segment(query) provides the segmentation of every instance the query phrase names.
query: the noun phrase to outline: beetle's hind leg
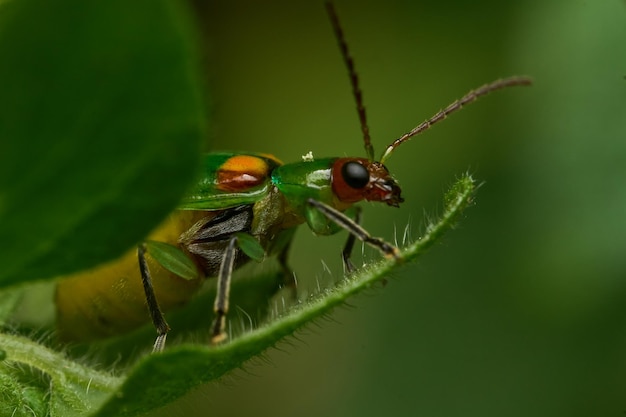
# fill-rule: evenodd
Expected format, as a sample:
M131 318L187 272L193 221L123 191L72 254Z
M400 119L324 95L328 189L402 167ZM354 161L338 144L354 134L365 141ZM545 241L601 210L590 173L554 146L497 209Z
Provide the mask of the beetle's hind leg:
M159 352L163 350L166 341L167 333L169 332L170 328L160 308L155 294L149 269L145 256L146 250L146 244L140 243L137 250L139 267L141 275L146 301L151 318L158 335L153 346L153 352Z
M237 236L232 236L224 252L218 276L216 297L214 303L214 308L215 318L211 330L211 344L218 344L226 339L227 335L225 331L226 327L226 318L229 308L229 299L231 282L237 250Z
M211 344L217 344L225 340L227 336L225 332L226 324L226 318L229 308L229 299L231 279L237 254L237 237L233 236L230 240L224 252L222 259L218 276L217 287L217 292L214 304L215 319L212 326L211 333ZM170 327L166 321L158 303L154 290L150 273L145 256L146 250L146 245L142 243L138 247L138 260L147 304L150 315L158 334L153 347L153 352L159 352L163 350Z

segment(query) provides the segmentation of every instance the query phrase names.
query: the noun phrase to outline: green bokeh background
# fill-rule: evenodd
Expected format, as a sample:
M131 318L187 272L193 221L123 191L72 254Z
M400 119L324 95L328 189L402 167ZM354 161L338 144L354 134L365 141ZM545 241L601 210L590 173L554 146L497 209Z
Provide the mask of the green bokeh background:
M374 143L379 154L389 142L470 89L502 76L525 74L534 76L535 86L494 93L399 149L387 164L403 186L406 203L399 209L364 204L365 226L375 234L391 239L409 223L416 238L427 214L437 214L443 192L457 174L468 170L485 183L462 224L419 262L391 278L387 286L353 300L353 307L336 311L329 320L308 328L292 341L217 383L202 388L156 414L166 416L381 416L623 416L626 405L626 3L617 0L427 1L337 1L337 6L362 83ZM321 1L260 1L214 2L197 6L207 43L206 57L213 99L211 148L271 152L286 162L312 151L317 156L363 155L360 133L348 80ZM303 227L297 235L290 262L298 275L302 295L342 277L338 253L345 237L315 238ZM379 256L366 250L366 260Z

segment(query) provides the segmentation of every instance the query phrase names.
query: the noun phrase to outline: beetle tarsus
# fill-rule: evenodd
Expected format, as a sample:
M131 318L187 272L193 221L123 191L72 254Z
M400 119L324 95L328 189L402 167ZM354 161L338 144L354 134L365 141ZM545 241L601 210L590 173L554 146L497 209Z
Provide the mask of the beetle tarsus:
M212 328L211 343L212 345L216 345L221 343L227 339L228 337L224 330L226 326L225 317L225 312L217 312Z
M153 353L155 353L162 352L164 348L167 336L167 333L163 333L158 335L153 346Z

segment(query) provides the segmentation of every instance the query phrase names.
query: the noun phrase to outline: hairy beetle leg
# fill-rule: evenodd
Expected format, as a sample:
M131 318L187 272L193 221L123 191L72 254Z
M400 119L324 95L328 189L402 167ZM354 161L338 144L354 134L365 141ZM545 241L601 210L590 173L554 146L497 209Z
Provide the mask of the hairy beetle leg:
M352 274L356 269L350 258L352 253L356 237L354 234L350 233L349 234L342 252L342 259L344 267L344 273ZM353 220L355 224L360 225L361 221L361 207L357 206L354 206L354 218Z
M223 257L218 276L217 287L217 292L214 304L214 308L215 318L212 326L211 335L211 343L215 345L220 343L227 339L227 335L225 331L226 327L226 318L229 308L229 298L231 281L237 250L236 246L237 242L237 237L233 236L230 240Z
M307 201L309 205L314 207L330 220L349 232L349 233L357 238L382 252L385 257L389 258L400 259L400 251L394 246L379 238L371 236L368 232L355 221L351 219L341 212L321 202L311 198L310 197ZM347 241L346 246L350 249L350 240ZM344 254L346 250L344 247Z
M280 284L288 289L290 297L293 301L297 300L297 282L293 270L289 267L288 263L288 259L289 251L291 247L291 240L284 249L279 253L278 257L278 261L280 266L282 270L282 280Z
M163 349L166 341L167 333L169 332L170 328L160 308L155 294L149 269L145 256L146 250L146 245L142 243L138 245L137 251L139 267L140 271L147 304L151 319L158 335L153 346L153 352L161 352Z

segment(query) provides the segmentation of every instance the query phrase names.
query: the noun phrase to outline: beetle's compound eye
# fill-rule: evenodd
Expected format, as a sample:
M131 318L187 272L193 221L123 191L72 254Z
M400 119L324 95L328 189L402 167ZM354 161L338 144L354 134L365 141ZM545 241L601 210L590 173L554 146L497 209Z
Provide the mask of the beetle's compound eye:
M370 169L372 162L364 158L357 158L347 157L345 158L339 158L334 161L331 168L332 189L336 197L343 203L354 203L362 200L366 198L367 190L370 188L372 179Z
M365 187L368 183L370 179L369 173L367 169L361 164L357 162L353 161L349 161L344 164L341 169L341 174L343 179L347 185L353 188L358 189Z

